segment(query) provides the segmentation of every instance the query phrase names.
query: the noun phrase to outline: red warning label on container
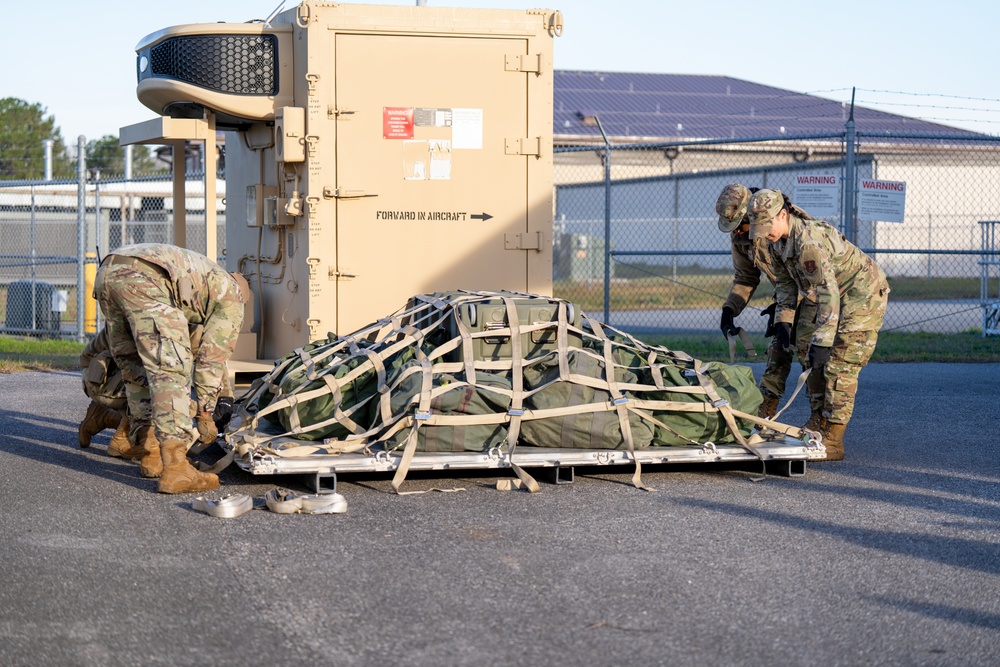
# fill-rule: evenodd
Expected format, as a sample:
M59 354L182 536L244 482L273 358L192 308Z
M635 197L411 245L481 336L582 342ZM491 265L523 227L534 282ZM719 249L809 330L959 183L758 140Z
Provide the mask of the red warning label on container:
M414 135L414 108L388 107L383 107L383 137L386 139L412 139Z

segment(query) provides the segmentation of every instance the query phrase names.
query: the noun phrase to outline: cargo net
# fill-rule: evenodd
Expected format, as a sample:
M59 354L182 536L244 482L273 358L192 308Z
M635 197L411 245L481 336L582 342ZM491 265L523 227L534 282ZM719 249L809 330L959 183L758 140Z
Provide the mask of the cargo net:
M301 457L359 452L375 457L392 454L400 457L393 485L397 493L415 452L486 452L507 457L510 466L531 491L538 486L516 461L515 447L628 450L636 466L633 483L643 489L635 449L676 446L714 449L716 444L736 443L763 459L755 444L788 436L810 443L811 432L756 417L762 398L749 367L700 361L683 352L651 345L591 318L567 301L517 292L459 291L417 295L397 312L351 334L316 341L285 356L243 396L226 439L234 454L244 457Z

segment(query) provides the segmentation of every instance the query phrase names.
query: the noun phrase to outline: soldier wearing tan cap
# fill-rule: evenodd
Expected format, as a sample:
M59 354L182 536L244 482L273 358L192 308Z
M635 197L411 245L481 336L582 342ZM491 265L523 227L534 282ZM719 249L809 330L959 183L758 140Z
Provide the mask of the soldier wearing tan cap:
M844 432L853 412L859 372L871 358L884 317L889 290L885 274L875 261L845 239L834 227L823 221L805 221L790 211L781 192L776 190L761 190L753 195L748 206L751 239L765 238L776 274L777 323L791 325L799 297L813 298L817 306L815 318L800 318L798 333L800 363L812 369L808 384L812 415L806 427L821 432L827 451L827 460L841 460L844 456L843 442Z
M750 221L747 215L747 209L751 196L759 188L749 188L737 182L725 187L716 202L716 211L719 215L718 228L722 232L730 234L734 279L723 307L720 328L727 337L736 335L737 329L734 319L743 312L761 281L762 274L767 276L772 285L776 284L772 259L761 243L757 248L749 236ZM764 418L773 417L784 391L793 360L793 354L790 350L790 332L776 332L774 325L775 304L773 303L759 314L769 316L764 336L772 339L768 347L767 365L760 381L760 388L764 398L757 415ZM812 219L807 213L793 206L794 210L805 219ZM776 334L789 334L780 339Z

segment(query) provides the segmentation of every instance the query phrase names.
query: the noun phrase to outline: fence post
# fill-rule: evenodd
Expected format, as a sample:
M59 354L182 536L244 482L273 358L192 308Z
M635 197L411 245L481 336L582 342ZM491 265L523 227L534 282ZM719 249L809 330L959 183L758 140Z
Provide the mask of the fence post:
M604 324L609 324L610 280L611 240L611 152L610 143L599 118L596 114L594 118L603 138L605 146L604 157L604 173L605 207L604 215L605 231L604 256L603 320Z
M54 140L50 139L46 139L42 141L44 152L44 181L52 181L52 158Z
M848 241L856 244L855 211L855 199L854 195L856 171L855 157L856 144L855 123L853 114L854 110L854 91L852 88L852 98L849 118L846 123L845 166L844 191L844 201L842 219L843 232Z
M85 299L85 281L84 270L86 239L86 158L85 154L86 146L86 140L84 135L79 135L77 146L77 179L78 191L77 216L77 341L82 343L85 339L84 333Z

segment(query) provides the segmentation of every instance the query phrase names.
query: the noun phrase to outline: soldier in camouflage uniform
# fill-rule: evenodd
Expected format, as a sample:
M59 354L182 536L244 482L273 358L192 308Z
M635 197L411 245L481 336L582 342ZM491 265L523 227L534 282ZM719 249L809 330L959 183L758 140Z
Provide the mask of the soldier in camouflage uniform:
M750 222L747 213L747 207L752 194L759 190L735 183L724 188L716 203L719 230L730 234L734 279L722 310L720 328L727 337L738 334L734 318L742 313L761 281L763 273L772 284L776 285L773 261L762 242L755 244L749 237ZM768 349L767 365L760 381L760 389L764 398L757 415L762 418L773 418L784 391L793 360L793 353L789 350L791 331L782 327L774 327L776 303L772 304L760 313L769 317L764 336L771 339ZM811 221L809 214L793 205L786 199L786 203L796 216ZM811 311L815 308L814 302L804 301L799 308Z
M843 443L844 431L852 415L860 370L866 365L874 350L886 309L889 290L886 276L877 263L843 237L834 227L823 221L805 221L790 212L781 193L776 190L761 190L752 196L749 206L752 238L766 238L777 278L777 322L792 323L799 295L813 298L818 306L814 318L800 317L798 339L801 343L808 335L808 345L798 347L800 362L811 370L808 387L812 415L805 427L820 431L827 450L827 460L841 460L844 456Z
M161 453L162 467L158 488L162 493L190 493L218 488L218 476L199 472L186 460L187 448L196 441L213 442L218 434L213 417L228 358L232 355L244 315L244 303L248 298L245 281L241 283L213 261L193 251L166 244L140 244L121 247L104 259L96 277L95 292L105 317L110 349L125 381L129 412L133 415L151 414L151 425ZM204 330L197 354L192 354L190 333L200 325ZM192 423L190 404L193 389L198 414Z
M151 427L152 418L148 402L142 402L143 414L129 415L124 378L110 351L106 326L102 328L88 344L80 355L81 374L84 393L92 400L78 428L78 437L81 448L89 447L94 435L108 428L116 429L110 440L107 451L109 456L139 461L142 477L158 478L163 470L158 442ZM223 387L213 415L217 428L221 430L228 424L234 401L233 391L227 373L223 378ZM198 324L191 332L191 351L197 356L204 328ZM130 432L135 432L138 439L134 445L130 437ZM142 383L148 390L148 383L143 372Z
M89 447L93 436L106 428L116 428L107 450L109 456L139 461L142 475L146 477L159 477L162 467L159 446L149 427L150 420L149 416L135 420L147 428L137 430L139 439L134 446L130 440L130 427L132 423L128 414L125 384L120 371L112 356L105 327L88 343L80 357L84 393L92 399L78 430L79 445L84 448Z

